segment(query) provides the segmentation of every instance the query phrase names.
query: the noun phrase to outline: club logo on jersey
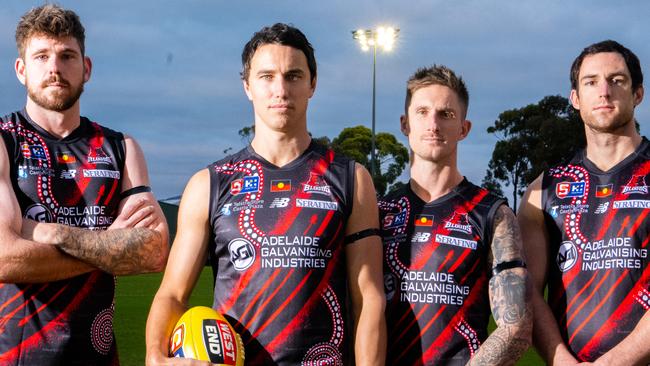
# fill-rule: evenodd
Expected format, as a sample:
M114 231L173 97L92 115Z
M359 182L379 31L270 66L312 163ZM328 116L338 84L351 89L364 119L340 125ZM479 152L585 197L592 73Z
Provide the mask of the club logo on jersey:
M230 193L233 195L238 195L250 193L254 193L259 191L259 176L244 176L243 178L237 179L232 182L230 186Z
M101 169L83 169L82 173L84 178L101 178L120 179L121 175L120 171L107 170Z
M271 186L270 191L273 192L284 192L291 191L291 181L290 179L286 179L284 180L271 180Z
M576 246L570 241L564 241L559 248L558 253L556 257L556 262L561 272L566 272L572 268L576 263L578 258L578 254Z
M63 179L75 179L77 170L73 169L71 170L62 170L60 176Z
M446 229L461 232L467 234L471 234L472 228L468 220L468 213L459 213L455 211L451 219L445 222L444 226Z
M338 203L336 202L318 200L302 199L296 199L296 207L307 208L311 208L327 210L334 211L338 209Z
M53 217L52 214L47 207L41 204L33 204L26 209L24 216L25 218L40 222L48 223L53 221Z
M556 184L555 192L557 197L561 199L566 198L583 197L585 193L586 182L583 181L579 182L561 182Z
M269 208L283 208L287 207L290 200L290 198L286 197L278 197L273 200L269 206Z
M27 159L46 160L47 156L44 147L41 145L30 145L24 142L21 146L23 156Z
M251 266L255 260L256 252L255 254L255 249L251 243L245 239L241 238L237 238L230 241L228 245L228 249L230 253L230 260L237 271L241 271L245 270Z
M415 221L415 226L424 226L429 227L433 226L433 215L417 215Z
M613 184L608 184L606 185L597 185L596 188L596 194L595 194L597 198L603 198L607 197L611 195L613 190Z
M648 187L645 182L645 176L641 175L633 175L625 186L623 186L621 193L624 194L648 194Z
M76 163L76 157L69 152L59 152L61 153L57 153L57 163L62 164L69 164Z
M596 214L604 214L608 210L610 202L609 201L599 204L594 212Z
M404 226L406 224L407 214L406 208L398 213L389 213L384 217L383 222L383 229L391 229Z
M101 147L93 148L91 146L91 149L87 157L87 162L89 163L96 164L100 163L105 164L112 164L112 159L105 153Z
M331 196L331 190L330 186L325 183L321 176L314 173L310 172L310 177L308 182L303 184L303 192L307 193L311 193L325 195Z
M232 205L232 203L227 203L225 204L224 204L220 212L221 212L222 215L227 216L231 215L232 212L230 208Z

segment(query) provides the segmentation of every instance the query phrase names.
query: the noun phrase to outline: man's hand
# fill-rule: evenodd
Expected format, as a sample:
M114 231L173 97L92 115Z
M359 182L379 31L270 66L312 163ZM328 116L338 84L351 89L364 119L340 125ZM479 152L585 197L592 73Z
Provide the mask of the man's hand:
M108 229L138 228L142 227L143 228L155 229L160 223L160 217L154 214L156 213L155 206L148 204L144 198L140 198L126 204L119 215L115 219L112 225Z

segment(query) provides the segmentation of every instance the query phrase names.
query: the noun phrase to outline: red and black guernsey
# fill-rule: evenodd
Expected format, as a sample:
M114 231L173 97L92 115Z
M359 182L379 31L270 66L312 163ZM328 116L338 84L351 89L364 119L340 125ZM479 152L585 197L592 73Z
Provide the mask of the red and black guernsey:
M650 307L650 268L648 257L650 234L650 222L647 217L650 212L650 188L646 183L650 178L650 144L645 137L636 151L607 172L600 171L581 151L568 163L553 168L544 174L542 186L542 201L546 225L550 236L548 287L548 302L554 313L562 336L575 356L581 361L593 361L612 348L628 335Z
M313 142L304 153L291 163L279 168L257 155L250 146L237 153L210 165L210 222L212 233L209 252L215 279L214 308L226 316L244 340L247 364L256 365L347 365L351 363L347 287L344 241L346 223L352 210L354 179L354 163Z
M388 333L387 365L465 365L486 338L488 321L491 312L489 303L488 284L491 266L488 260L496 210L506 202L465 179L448 194L429 203L424 202L413 192L408 184L401 189L386 196L379 203L384 249L384 277L387 302L386 313Z
M118 209L124 158L123 135L82 118L80 126L62 140L53 137L31 120L23 109L0 119L0 130L10 158L10 178L24 217L41 222L52 222L95 230L105 230L113 221ZM118 364L112 327L115 278L100 270L69 279L47 283L23 284L0 283L0 365L103 365Z

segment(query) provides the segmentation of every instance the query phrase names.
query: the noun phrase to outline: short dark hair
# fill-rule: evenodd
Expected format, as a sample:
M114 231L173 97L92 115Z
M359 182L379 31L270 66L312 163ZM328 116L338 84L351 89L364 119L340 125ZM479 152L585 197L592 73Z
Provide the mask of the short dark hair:
M571 68L570 74L571 88L577 90L579 85L579 75L580 69L585 57L595 54L600 53L614 52L620 54L623 58L630 73L632 81L632 88L635 92L643 83L643 75L638 57L633 52L616 41L610 40L606 40L587 46L574 61Z
M440 85L445 86L453 90L457 95L464 109L464 117L467 113L469 99L469 95L465 84L462 78L458 76L450 69L443 65L435 65L420 68L407 80L407 86L405 104L405 114L408 115L408 109L413 95L418 89L433 85Z
M24 58L25 47L29 39L35 35L41 35L58 38L70 36L76 39L80 48L81 54L85 55L85 30L78 16L74 11L65 9L57 5L51 4L47 4L32 9L22 16L17 26L15 34L16 44L20 57Z
M259 47L268 44L278 44L295 48L301 51L306 55L307 63L310 73L311 81L315 80L317 73L317 68L314 54L314 50L304 34L298 29L290 25L282 23L277 23L269 27L268 26L255 33L245 46L242 53L242 69L241 76L243 80L247 80L249 75L251 65L250 64L254 54Z

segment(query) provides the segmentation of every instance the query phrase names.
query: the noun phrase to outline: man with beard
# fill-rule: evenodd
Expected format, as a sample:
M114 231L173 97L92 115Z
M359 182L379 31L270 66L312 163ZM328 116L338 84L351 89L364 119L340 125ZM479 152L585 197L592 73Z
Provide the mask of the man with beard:
M16 39L19 55L15 63L16 76L27 89L26 107L0 119L0 288L0 365L106 365L118 363L112 328L115 275L161 271L168 252L168 231L163 215L148 185L148 178L142 151L134 139L111 130L80 116L79 98L91 73L91 61L84 53L84 29L75 13L51 4L30 10L22 17L16 29Z
M641 103L644 94L642 70L637 56L619 43L609 40L587 46L575 60L571 69L571 103L579 112L585 126L586 148L567 161L546 171L528 187L518 215L534 287L534 342L540 354L550 364L574 364L585 361L600 365L647 365L650 361L650 268L648 253L650 200L647 182L650 174L650 142L635 129L634 108ZM544 289L548 283L548 300L543 299Z

